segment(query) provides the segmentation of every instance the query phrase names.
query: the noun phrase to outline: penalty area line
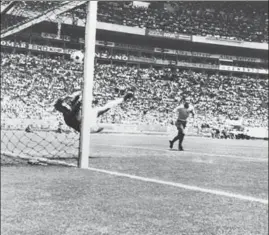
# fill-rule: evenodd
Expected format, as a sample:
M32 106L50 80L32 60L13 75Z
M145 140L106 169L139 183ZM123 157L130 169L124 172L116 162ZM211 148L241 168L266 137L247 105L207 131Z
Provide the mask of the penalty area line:
M251 202L255 202L268 205L268 200L264 199L257 198L234 193L211 189L202 188L197 186L193 186L180 183L170 182L171 181L166 181L150 178L133 175L129 174L112 171L89 167L88 170L111 175L121 177L123 177L135 180L152 183L158 184L180 188L193 191L211 194L219 196L227 197Z

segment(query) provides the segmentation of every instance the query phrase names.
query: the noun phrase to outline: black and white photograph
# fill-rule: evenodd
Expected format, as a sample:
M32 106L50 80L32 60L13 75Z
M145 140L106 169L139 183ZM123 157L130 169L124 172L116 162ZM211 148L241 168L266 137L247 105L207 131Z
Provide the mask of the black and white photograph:
M268 235L268 40L268 1L53 1L1 1L1 191L1 235Z

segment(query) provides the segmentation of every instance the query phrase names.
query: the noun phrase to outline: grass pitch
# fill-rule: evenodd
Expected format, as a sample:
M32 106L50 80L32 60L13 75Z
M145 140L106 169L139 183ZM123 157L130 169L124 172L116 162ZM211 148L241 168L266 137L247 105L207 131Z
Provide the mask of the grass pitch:
M268 142L257 140L222 140L192 137L186 137L185 144L186 152L168 151L168 137L160 136L99 134L91 136L91 158L89 158L90 170L50 166L31 166L27 164L17 163L12 158L8 164L2 164L1 171L1 234L10 234L41 235L48 234L83 234L87 235L108 234L128 234L132 235L165 234L172 235L176 234L227 235L268 234ZM42 156L49 155L49 151L56 152L50 157L61 158L66 158L70 157L69 161L75 163L78 143L74 136L68 139L64 134L41 136L51 145ZM11 151L12 140L14 146L19 146L16 141L22 142L28 140L25 148L13 147L17 151L25 153L29 149L33 155L38 153L36 147L31 149L31 138L22 133L20 139L10 136L8 150ZM215 194L219 192L229 193L229 196ZM241 196L251 197L245 201ZM56 154L57 149L63 149L60 153ZM255 202L251 199L262 199ZM188 186L195 187L189 190ZM210 191L204 192L203 188Z

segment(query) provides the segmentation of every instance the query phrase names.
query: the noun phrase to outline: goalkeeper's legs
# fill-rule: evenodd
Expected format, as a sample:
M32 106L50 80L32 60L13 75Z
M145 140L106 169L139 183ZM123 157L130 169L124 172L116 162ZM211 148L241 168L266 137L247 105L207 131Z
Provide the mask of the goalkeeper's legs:
M132 92L128 92L124 97L116 99L117 100L110 101L105 105L102 107L98 107L97 110L98 110L97 113L97 117L98 117L109 111L112 107L113 108L122 103L133 97L133 93Z
M123 98L121 98L111 101L110 100L107 104L102 107L95 108L97 109L97 117L98 117L109 111L111 108L115 107L120 104L123 103Z
M123 98L121 98L111 101L110 100L107 104L102 107L97 107L92 110L91 124L91 133L97 133L101 132L104 128L99 126L97 123L97 118L99 117L110 110L111 108L115 107L120 104L124 101Z
M110 101L105 105L102 107L98 107L93 109L93 113L94 117L92 117L92 123L96 123L91 126L91 133L97 133L101 132L104 128L99 126L97 123L97 118L109 111L112 107L113 108L122 103L133 97L133 93L132 92L128 92L124 97L116 99L117 100Z

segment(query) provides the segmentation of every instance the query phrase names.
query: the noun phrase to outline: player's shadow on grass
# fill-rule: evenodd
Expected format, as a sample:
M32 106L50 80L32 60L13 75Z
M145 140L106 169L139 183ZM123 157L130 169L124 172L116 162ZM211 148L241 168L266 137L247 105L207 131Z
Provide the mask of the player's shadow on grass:
M115 158L115 155L114 157L112 156L89 156L89 159L102 159Z
M178 149L168 149L168 151L173 151L180 152Z
M118 154L120 155L99 155L89 156L89 159L111 159L116 158L114 159L119 158L129 158L131 157L127 157L124 155Z

